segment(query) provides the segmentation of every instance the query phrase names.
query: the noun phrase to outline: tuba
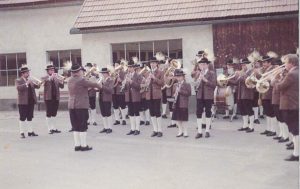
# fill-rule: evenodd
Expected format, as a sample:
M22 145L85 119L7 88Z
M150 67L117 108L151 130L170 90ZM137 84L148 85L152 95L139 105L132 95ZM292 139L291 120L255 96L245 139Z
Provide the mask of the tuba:
M166 71L164 75L165 79L166 78L170 76L174 76L174 73L176 69L180 69L181 67L181 62L177 61L179 60L173 59L170 63L170 65L168 69ZM175 81L175 80L176 79L172 78L170 79L169 79L165 81L165 85L160 89L164 90L163 89L172 87Z

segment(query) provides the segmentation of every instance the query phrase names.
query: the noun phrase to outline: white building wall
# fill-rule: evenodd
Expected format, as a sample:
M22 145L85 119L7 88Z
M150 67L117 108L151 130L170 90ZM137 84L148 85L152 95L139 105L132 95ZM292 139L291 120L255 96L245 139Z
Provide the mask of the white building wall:
M164 28L154 29L140 30L124 31L112 32L98 33L82 34L82 57L83 63L90 62L98 64L101 67L111 63L112 57L111 43L124 43L128 42L149 41L157 40L174 39L182 39L183 56L183 60L184 68L190 72L193 68L191 62L195 57L196 53L200 50L207 49L211 52L213 52L213 34L211 25L200 25L196 26L188 26L182 27Z
M72 6L56 7L49 8L29 9L2 11L0 11L0 53L9 53L26 52L27 63L31 70L32 76L41 77L45 72L46 61L47 59L46 51L53 50L81 49L81 35L70 35L69 32L73 25L80 9L80 5L76 5ZM0 95L0 99L11 99L16 98L17 93L15 87L0 87L1 92Z

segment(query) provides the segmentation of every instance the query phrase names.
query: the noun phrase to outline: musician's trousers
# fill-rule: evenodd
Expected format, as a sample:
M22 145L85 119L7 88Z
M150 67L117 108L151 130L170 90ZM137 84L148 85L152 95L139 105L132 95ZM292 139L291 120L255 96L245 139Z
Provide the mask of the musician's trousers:
M89 97L89 101L90 109L94 110L96 107L96 96L91 96L93 97Z
M152 117L161 117L161 99L152 99L149 101L149 105L150 115Z
M284 121L288 126L290 132L295 136L299 135L299 110L282 110Z
M140 102L129 102L127 103L128 107L128 115L131 116L139 116L140 106Z
M238 109L240 110L240 114L243 116L248 116L246 115L250 116L254 115L253 106L253 100L247 99L240 99L238 102Z
M162 104L167 104L167 99L166 88L162 90Z
M24 120L31 121L32 121L34 109L34 103L30 103L26 105L18 105L19 113L20 117L19 118L20 121L26 121Z
M275 115L273 107L271 103L271 100L262 100L262 103L264 114L269 117L275 117Z
M101 100L99 100L100 111L102 116L104 117L108 117L111 116L111 102L104 102Z
M282 110L279 109L279 104L275 105L273 104L274 113L276 117L276 118L278 121L283 123L284 122Z
M205 107L205 114L207 118L211 118L212 113L211 110L213 102L213 100L211 99L197 99L197 109L196 114L198 119L202 118L203 110Z
M125 99L125 95L123 94L113 94L112 98L113 104L113 108L115 109L122 108L120 109L125 109L126 107Z
M86 132L88 127L87 126L87 122L89 118L89 116L88 109L69 109L70 120L71 122L72 128L74 131L81 132Z
M57 113L59 105L59 101L57 100L45 100L46 110L46 117L54 117L58 114Z

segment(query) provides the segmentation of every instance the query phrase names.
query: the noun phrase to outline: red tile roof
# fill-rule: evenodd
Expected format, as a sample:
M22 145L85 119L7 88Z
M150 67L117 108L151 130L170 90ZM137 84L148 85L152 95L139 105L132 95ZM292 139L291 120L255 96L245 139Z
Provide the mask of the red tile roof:
M190 21L212 20L253 16L258 16L279 14L294 13L298 12L298 0L85 0L81 10L73 27L78 29L99 28L103 28L129 26L145 24L153 24Z

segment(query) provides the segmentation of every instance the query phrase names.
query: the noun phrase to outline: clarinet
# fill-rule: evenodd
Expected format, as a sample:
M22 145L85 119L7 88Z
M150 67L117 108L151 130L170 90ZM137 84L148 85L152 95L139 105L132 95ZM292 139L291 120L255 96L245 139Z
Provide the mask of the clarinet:
M174 97L173 107L171 108L175 109L176 107L177 100L178 98L179 92L181 88L181 84L182 85L181 83L176 89L176 91Z

